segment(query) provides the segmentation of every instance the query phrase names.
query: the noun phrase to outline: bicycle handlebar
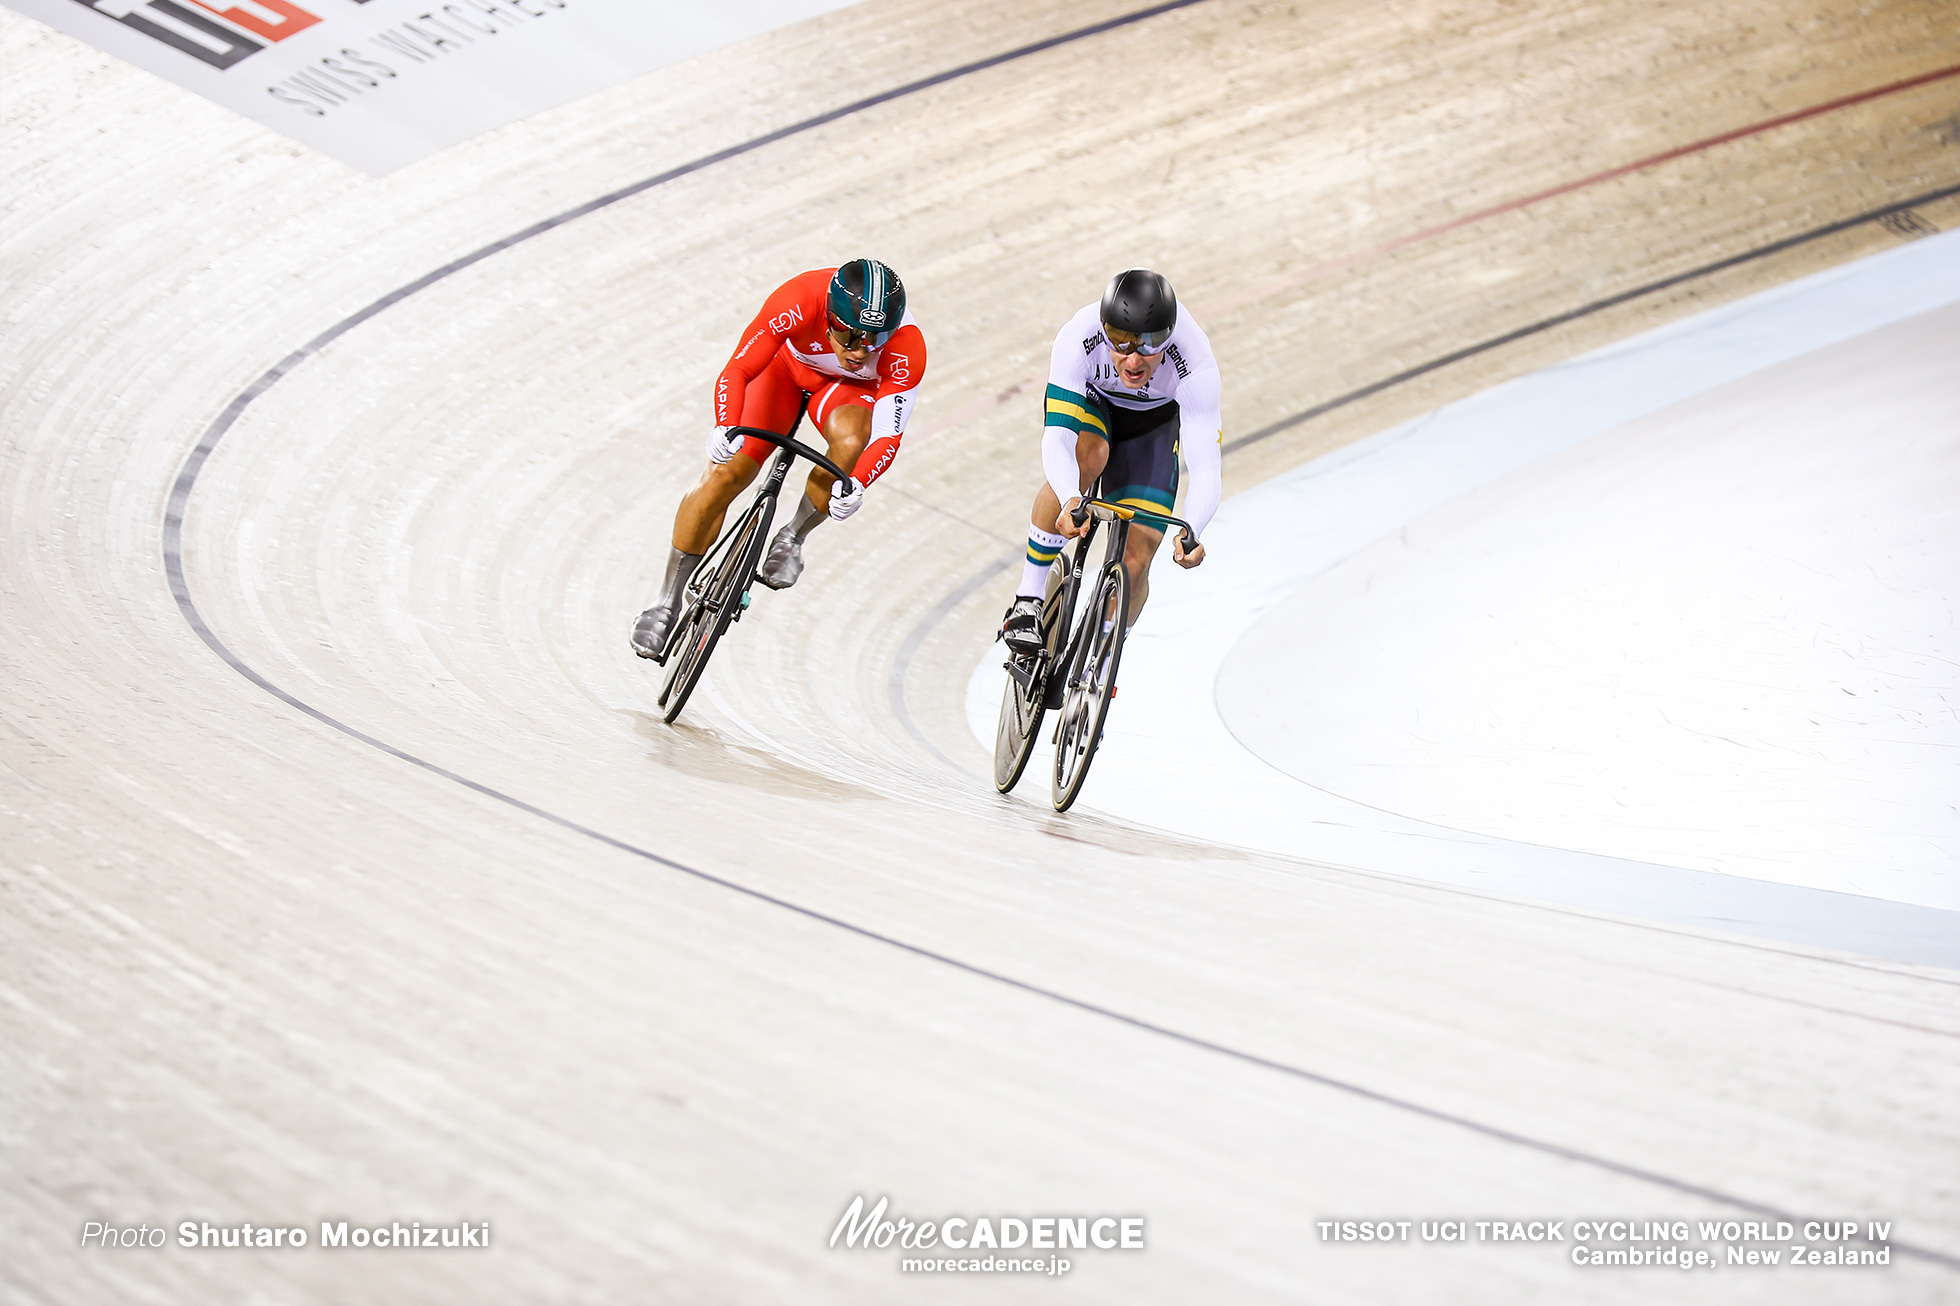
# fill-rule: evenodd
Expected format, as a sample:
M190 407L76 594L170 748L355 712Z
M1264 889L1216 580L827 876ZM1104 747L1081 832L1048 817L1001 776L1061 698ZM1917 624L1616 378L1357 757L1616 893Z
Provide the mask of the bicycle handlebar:
M810 460L840 480L849 483L855 484L853 477L823 454L789 436L759 428L744 426L734 426L726 429L732 434L740 434L756 438Z
M1148 518L1182 528L1185 554L1189 555L1200 543L1195 530L1189 523L1172 515L1094 498L1083 498L1070 513L1072 521L1079 527L1085 524L1092 510L1100 510L1095 513L1100 520L1109 521L1118 518L1129 520L1138 517Z

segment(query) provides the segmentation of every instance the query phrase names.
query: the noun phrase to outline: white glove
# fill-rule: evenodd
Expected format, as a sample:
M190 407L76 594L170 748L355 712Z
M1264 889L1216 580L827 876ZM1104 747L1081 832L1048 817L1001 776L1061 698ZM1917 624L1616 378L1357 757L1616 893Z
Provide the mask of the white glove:
M728 463L737 453L741 452L746 440L745 436L729 434L729 428L718 427L710 432L707 443L707 455L712 463L719 466Z
M866 487L854 479L848 479L844 482L833 485L828 510L830 517L841 521L850 517L862 504ZM848 493L839 493L846 489Z

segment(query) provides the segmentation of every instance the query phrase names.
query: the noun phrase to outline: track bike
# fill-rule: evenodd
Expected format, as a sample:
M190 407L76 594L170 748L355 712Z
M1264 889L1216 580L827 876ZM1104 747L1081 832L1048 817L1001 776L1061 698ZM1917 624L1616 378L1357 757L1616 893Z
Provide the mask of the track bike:
M664 710L664 720L670 724L679 717L724 632L750 605L752 591L782 489L792 464L799 457L806 458L839 479L840 486L851 484L851 475L823 454L793 438L801 423L801 413L788 435L751 427L730 427L729 433L755 437L779 448L748 508L722 535L703 558L682 596L687 608L672 627L656 661L662 666L675 659L657 702Z
M1196 532L1180 518L1090 496L1071 511L1076 526L1092 523L1059 565L1051 569L1042 614L1043 648L1034 654L1010 653L996 736L994 777L997 789L1005 794L1017 784L1031 756L1044 714L1057 711L1051 798L1056 812L1066 811L1078 797L1101 738L1109 703L1113 697L1129 611L1130 581L1123 563L1131 522L1139 519L1181 529L1186 554L1198 547ZM1102 561L1092 573L1085 568L1099 525L1110 526ZM1086 577L1093 577L1093 591L1075 615Z

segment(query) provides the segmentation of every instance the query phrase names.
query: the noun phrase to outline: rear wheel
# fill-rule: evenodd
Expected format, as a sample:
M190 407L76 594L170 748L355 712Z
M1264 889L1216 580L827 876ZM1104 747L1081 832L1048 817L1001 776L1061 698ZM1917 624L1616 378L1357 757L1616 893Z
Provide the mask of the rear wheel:
M1010 655L997 728L994 776L998 792L1008 793L1020 779L1033 751L1045 713L1055 664L1061 653L1067 630L1068 604L1073 592L1062 579L1070 570L1066 556L1051 569L1044 600L1041 626L1045 651L1034 656Z
M1039 655L1033 657L1011 656L998 719L994 759L994 778L998 792L1007 793L1018 782L1032 753L1039 727L1045 713L1040 694L1044 658ZM1028 678L1025 686L1019 678L1023 674Z
M1061 672L1066 675L1057 727L1052 796L1055 811L1066 811L1077 798L1099 744L1108 707L1114 692L1128 615L1129 579L1120 557L1108 562L1090 600L1082 608L1083 636L1076 641L1077 654Z
M665 708L664 720L671 724L681 714L719 640L739 610L761 552L762 515L751 508L721 560L697 591L690 585L693 598L670 654L674 664L658 701Z

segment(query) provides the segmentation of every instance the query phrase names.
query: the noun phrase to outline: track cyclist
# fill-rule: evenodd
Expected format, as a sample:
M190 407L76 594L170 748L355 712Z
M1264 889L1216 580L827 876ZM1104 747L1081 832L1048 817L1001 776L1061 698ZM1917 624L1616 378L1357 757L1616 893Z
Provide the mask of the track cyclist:
M1034 654L1044 646L1040 620L1051 567L1067 539L1086 532L1069 514L1100 475L1104 499L1147 511L1174 511L1180 446L1192 476L1183 515L1200 534L1218 508L1221 492L1220 375L1207 337L1177 300L1167 278L1137 267L1113 277L1098 304L1084 306L1055 338L1046 395L1042 452L1046 481L1035 497L1023 576L1003 622L1001 637L1015 653ZM1130 581L1132 626L1148 597L1148 570L1164 533L1140 517L1133 524L1124 560ZM1206 553L1201 543L1186 554L1181 535L1173 541L1173 560L1185 569L1201 565Z
M803 540L827 517L845 520L860 507L866 488L890 467L901 441L927 361L923 334L907 310L904 286L891 268L873 259L857 259L838 267L808 271L793 277L769 296L717 378L714 391L715 427L707 438L708 467L678 508L661 596L641 615L630 638L635 652L648 659L658 657L695 569L716 539L731 501L752 482L772 447L757 438L727 435L728 428L745 425L788 434L804 410L825 439L830 460L853 473L841 487L829 473L813 468L796 510L772 541L759 577L773 589L789 588L803 571Z

